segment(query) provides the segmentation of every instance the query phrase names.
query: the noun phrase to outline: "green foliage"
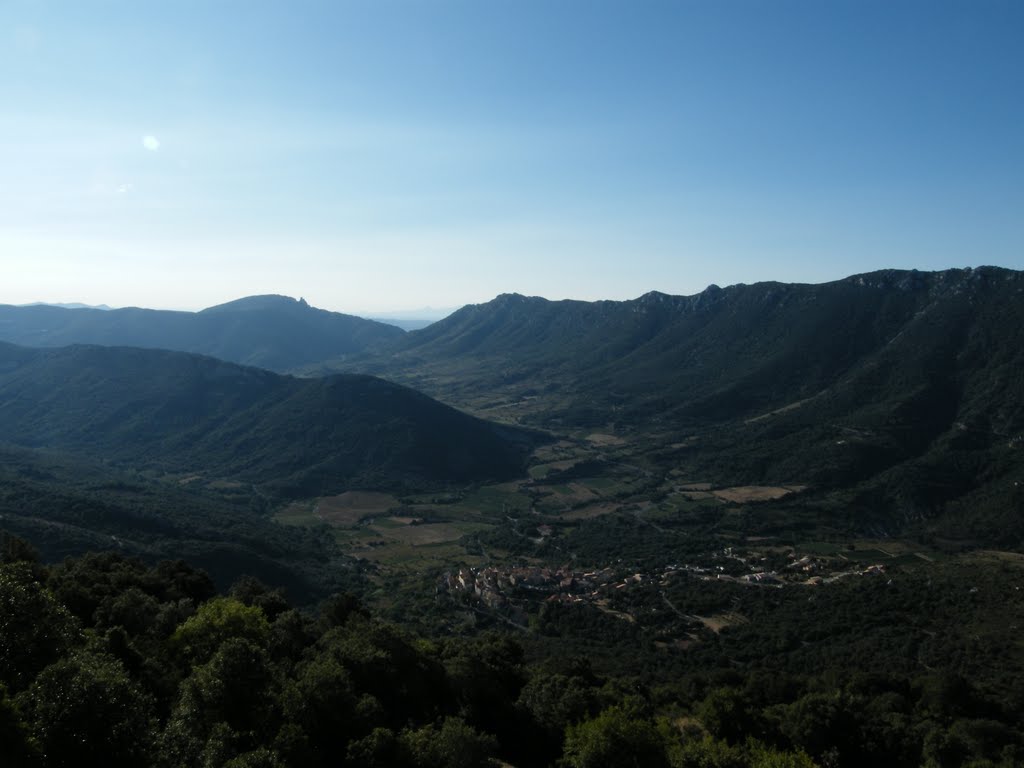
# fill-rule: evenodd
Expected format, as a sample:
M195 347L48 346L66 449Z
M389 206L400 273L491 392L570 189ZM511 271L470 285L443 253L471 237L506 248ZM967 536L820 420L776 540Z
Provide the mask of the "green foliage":
M204 573L198 572L181 562L162 562L152 571L139 559L126 557L114 552L89 553L80 558L67 561L56 569L50 581L53 591L60 601L69 607L79 620L88 624L101 615L114 620L112 613L118 613L134 622L144 622L152 607L146 597L162 602L183 599L196 602L208 599L215 594L214 585ZM123 614L135 609L142 611L144 616L129 617Z
M235 766L307 768L483 766L495 759L522 766L670 766L674 768L806 768L830 766L1012 766L1024 760L1020 651L1004 623L1014 623L1024 601L1012 587L1019 570L1000 561L940 564L886 578L860 577L814 588L767 589L686 578L624 590L612 607L632 610L646 622L669 600L676 606L728 609L749 618L713 634L686 627L699 641L679 651L650 643L645 626L631 637L486 633L427 641L377 619L351 594L324 601L319 617L295 611L277 592L251 580L240 581L230 597L208 595L209 581L179 562L150 567L129 557L93 555L52 568L21 561L0 566L5 593L46 625L71 628L57 646L28 622L3 625L39 648L20 649L34 662L19 667L22 689L12 697L0 688L0 757L19 768L96 764L191 768ZM77 621L60 601L61 595L74 604ZM673 627L654 621L657 633Z
M0 564L0 686L6 686L13 692L20 691L30 683L39 671L69 651L76 639L78 632L74 619L68 612L36 578L30 565L24 563Z
M273 680L268 658L264 649L243 638L244 633L225 639L209 661L193 669L192 674L181 684L181 696L178 707L190 717L197 713L206 721L226 724L235 732L254 731L264 725L271 709L269 688Z
M97 608L93 616L98 627L121 627L132 635L142 634L152 628L160 611L160 604L158 600L137 587L130 587L119 595L107 597Z
M243 576L234 583L229 592L230 596L240 601L246 605L258 607L271 622L290 609L283 588L271 589L257 578L250 576Z
M351 743L347 749L348 764L354 768L482 768L493 765L491 758L499 748L494 737L477 731L457 717L447 717L437 722L416 728L405 728L398 734L387 728L376 728L366 736Z
M1006 724L984 719L956 719L949 728L935 728L928 733L924 741L924 763L927 768L944 768L967 764L973 766L988 766L1017 765L1024 754L1019 733L1015 733Z
M742 744L731 745L726 742L708 737L701 739L687 739L671 748L670 752L672 768L816 768L816 764L804 752L789 752L776 749L755 740L751 739Z
M261 747L233 758L224 763L224 768L286 768L285 765L274 752Z
M356 687L380 705L388 716L388 724L397 725L410 719L431 720L449 704L444 670L436 659L431 658L411 643L409 638L395 626L367 619L359 614L353 614L345 625L328 630L317 642L316 647L322 657L333 659L342 665L350 675Z
M460 715L473 727L502 736L516 723L516 703L526 679L521 646L505 635L488 634L470 641L458 640L449 642L444 653L444 666L450 687L458 704Z
M40 562L40 553L29 542L6 532L0 532L0 563L10 563L23 562L33 564Z
M361 739L352 742L347 749L348 763L355 768L398 768L408 761L405 745L390 729L377 727L369 734Z
M287 589L291 598L306 604L340 589L358 589L362 579L361 568L343 567L343 558L332 536L322 528L300 528L277 525L268 518L267 501L251 486L229 493L149 479L132 472L57 455L0 447L0 511L5 529L33 542L47 562L74 556L78 574L65 573L56 587L77 616L87 620L115 581L129 577L145 562L178 561L187 556L192 567L167 565L181 569L174 586L187 599L205 599L215 592L214 582L223 589L246 573ZM117 553L94 554L88 561L77 557L85 552L117 549ZM150 586L137 584L145 592L156 595ZM116 561L129 561L141 558L135 567ZM205 568L206 574L198 574L197 567Z
M527 711L534 720L550 732L561 735L567 727L595 714L598 701L597 691L588 681L579 676L569 676L557 674L535 674L522 688L519 698L519 705Z
M713 737L730 742L738 741L744 736L754 731L753 716L749 701L742 691L729 687L714 689L699 706L696 713L701 722Z
M855 702L840 694L832 693L809 693L792 704L778 710L778 729L795 746L819 758L834 750L847 754L857 754L861 746L860 723Z
M665 742L656 727L648 721L632 717L621 708L611 707L595 718L570 727L566 730L564 764L572 768L602 768L621 767L650 768L669 767Z
M38 764L38 755L35 748L30 739L29 730L17 705L8 695L6 688L0 683L0 756L3 760L3 764L18 768L26 768Z
M725 740L717 740L710 736L706 736L702 739L688 738L680 744L673 745L670 749L670 761L672 768L748 768L749 764L741 747L729 745Z
M195 667L181 685L179 698L163 736L161 747L168 757L185 765L209 762L214 754L225 758L258 746L270 721L276 692L271 689L273 676L265 650L240 637L227 637L208 662Z
M357 596L349 593L331 595L319 605L319 620L325 630L335 627L344 626L350 617L357 616L367 619L371 616Z
M211 657L226 640L243 640L260 649L266 648L270 634L270 625L261 608L249 606L233 598L217 597L203 604L196 613L179 626L170 640L188 660L194 663L202 663Z
M484 768L491 764L489 758L498 749L495 737L480 733L457 717L447 717L439 725L432 725L413 730L404 731L401 735L401 742L415 768Z
M89 653L78 653L57 661L45 669L18 698L33 737L38 743L47 767L66 768L90 764L129 768L146 764L150 753L153 730L152 703L130 678L122 666L111 658Z
M360 693L353 684L351 676L345 666L332 656L318 654L298 667L292 680L288 681L282 693L280 702L284 719L298 727L303 735L303 748L323 759L345 749L345 745L372 723L360 722Z

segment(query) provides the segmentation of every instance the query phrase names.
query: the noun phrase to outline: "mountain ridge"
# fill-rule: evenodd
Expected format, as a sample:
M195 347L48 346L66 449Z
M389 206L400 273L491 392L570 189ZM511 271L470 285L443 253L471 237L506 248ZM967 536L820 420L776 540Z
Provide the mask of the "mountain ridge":
M987 267L930 273L894 270L866 273L823 284L763 283L710 288L686 298L653 293L625 302L559 302L505 295L483 305L470 305L424 331L413 331L377 353L353 359L336 368L366 372L413 386L443 400L492 417L561 432L603 432L636 441L659 466L682 466L693 476L737 484L800 484L816 488L832 510L877 530L891 530L910 521L942 516L955 507L967 512L949 527L969 539L972 525L991 540L1017 542L1024 536L1018 485L1024 478L1024 456L1014 447L1024 428L1024 273Z
M695 328L685 325L699 315L701 321L729 322L730 316L715 317L715 312L731 301L729 312L738 318L733 333L757 331L757 325L788 314L787 321L798 313L831 300L841 305L825 316L834 331L847 319L861 323L861 330L871 331L871 342L881 344L896 336L899 324L908 322L931 301L951 298L961 292L1007 282L1018 284L1022 273L1000 268L982 267L931 273L891 270L860 274L823 284L764 282L751 285L739 284L723 288L713 285L694 295L676 296L653 291L627 301L550 300L505 293L484 304L468 305L426 329L409 332L378 352L352 359L336 370L400 371L404 355L418 364L446 354L482 354L494 357L504 356L518 364L528 364L534 352L553 341L576 343L570 367L579 369L581 355L588 364L615 359L624 353L635 360L653 352L660 355ZM557 367L569 358L565 349L555 349L549 356L539 355L546 367ZM877 315L870 322L857 315L856 302L868 299L874 303L864 309ZM776 339L760 339L762 346L779 338L783 329L775 328ZM608 336L607 328L617 326L618 336ZM908 313L908 297L915 298L913 311Z
M44 305L24 307L0 305L0 340L32 347L58 347L73 344L92 344L108 346L133 346L204 354L240 364L257 366L283 373L328 358L346 357L402 335L404 330L380 322L311 307L304 301L276 295L244 297L197 312L146 309L134 307L110 310L88 309L68 309Z

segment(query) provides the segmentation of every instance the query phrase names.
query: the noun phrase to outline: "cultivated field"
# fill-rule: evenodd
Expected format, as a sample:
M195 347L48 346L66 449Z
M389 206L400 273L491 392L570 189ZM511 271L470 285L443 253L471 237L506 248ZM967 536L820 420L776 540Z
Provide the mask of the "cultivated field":
M369 527L386 538L405 544L413 546L420 546L455 541L467 534L491 528L485 524L459 523L435 523L433 524L420 524L392 525L374 524Z
M736 486L710 491L714 496L725 501L743 503L774 500L804 489L806 486Z
M393 496L387 494L372 492L352 491L336 496L321 498L317 503L313 513L319 519L332 525L343 526L355 526L364 518L387 514L390 509L399 506L399 501Z

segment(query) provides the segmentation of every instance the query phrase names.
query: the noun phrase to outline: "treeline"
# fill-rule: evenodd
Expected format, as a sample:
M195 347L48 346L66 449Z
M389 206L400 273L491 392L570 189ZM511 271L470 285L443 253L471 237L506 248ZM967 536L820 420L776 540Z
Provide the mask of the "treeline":
M272 502L250 485L213 489L151 479L142 473L79 460L63 454L42 453L0 446L0 518L6 531L32 542L47 563L88 552L115 548L123 554L140 557L148 562L182 558L208 572L216 584L226 590L240 575L252 575L268 583L285 586L290 596L300 604L314 602L336 591L359 591L363 577L356 561L343 555L326 527L281 526L271 519Z
M752 741L730 746L698 732L687 735L668 719L655 717L647 697L595 675L580 658L536 667L525 664L522 647L505 635L429 641L376 619L351 595L335 595L310 614L292 608L281 592L249 578L239 580L227 595L218 595L209 577L181 562L166 561L152 567L118 554L91 554L53 566L40 565L25 542L8 536L0 569L0 755L5 766L44 768L73 765L274 767L381 766L421 768L495 765L498 759L520 766L676 765L810 766L810 758Z
M542 657L508 634L425 639L374 617L355 596L340 594L323 601L315 611L297 611L282 593L248 577L238 580L227 594L219 594L207 575L178 560L151 565L117 554L91 554L53 566L42 566L24 541L7 536L0 565L0 764L21 768L90 765L172 768L318 768L325 766L452 768L506 764L518 766L714 768L844 766L1011 766L1024 759L1019 713L953 674L935 673L915 677L808 669L804 675L722 669L729 664L679 675L668 665L663 679L601 673L568 642ZM545 615L541 633L569 633L570 616Z
M1018 564L977 557L844 579L816 587L760 588L678 574L667 583L653 579L613 594L602 604L544 602L525 641L529 659L584 654L599 673L629 682L630 688L643 690L652 709L734 745L752 740L783 749L802 749L821 766L889 768L1024 765L1024 650L1019 631L1024 615L1024 589ZM715 630L698 623L701 616L715 619Z

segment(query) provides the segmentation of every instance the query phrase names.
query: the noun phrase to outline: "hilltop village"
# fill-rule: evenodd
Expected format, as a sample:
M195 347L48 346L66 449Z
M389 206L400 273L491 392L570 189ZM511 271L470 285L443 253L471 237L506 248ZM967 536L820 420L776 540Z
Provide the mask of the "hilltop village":
M887 567L881 563L854 567L847 561L789 553L787 564L770 571L764 567L765 556L736 554L731 546L713 554L709 565L673 564L656 573L631 572L619 565L579 571L570 567L506 566L465 567L443 573L438 581L437 594L445 594L476 609L490 609L513 623L526 627L530 610L543 603L589 604L625 620L636 621L630 613L609 608L612 599L637 588L665 588L673 578L693 578L706 581L724 581L755 587L780 589L787 586L813 587L853 576L885 576Z

